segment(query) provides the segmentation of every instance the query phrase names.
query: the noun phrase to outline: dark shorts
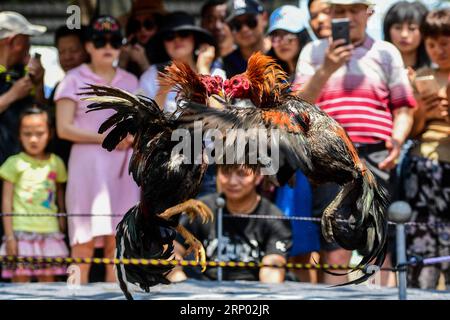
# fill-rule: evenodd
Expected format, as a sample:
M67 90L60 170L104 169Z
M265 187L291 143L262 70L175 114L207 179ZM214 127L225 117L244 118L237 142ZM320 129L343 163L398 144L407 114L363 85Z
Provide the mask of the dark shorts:
M381 143L373 144L359 145L355 144L358 150L358 154L361 159L371 171L377 179L378 183L382 185L387 191L390 199L396 199L396 190L397 190L394 171L386 171L378 169L378 164L386 158L389 152L385 147L385 142L379 142ZM313 216L317 217L321 217L323 212L330 203L336 196L341 188L338 184L332 183L327 183L313 188ZM328 243L321 234L321 250L328 251L333 251L341 248L336 242ZM391 229L389 237L395 235ZM393 243L391 240L389 243Z

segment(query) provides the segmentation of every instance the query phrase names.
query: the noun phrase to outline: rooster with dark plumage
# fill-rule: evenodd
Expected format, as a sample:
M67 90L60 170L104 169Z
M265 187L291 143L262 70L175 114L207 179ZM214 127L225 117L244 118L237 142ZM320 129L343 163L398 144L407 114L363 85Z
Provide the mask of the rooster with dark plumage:
M271 180L280 185L291 182L297 169L301 169L313 185L318 185L333 181L343 187L336 197L323 212L321 223L323 236L328 242L335 241L346 250L358 250L363 257L357 268L366 267L371 264L381 267L386 253L387 221L385 214L387 203L385 192L377 183L373 175L361 160L353 144L343 128L332 118L317 107L301 99L291 91L287 75L275 62L272 58L256 53L249 59L247 71L224 82L224 91L226 110L230 115L229 127L249 128L260 127L269 129L278 128L280 132L280 167L278 173ZM198 109L207 128L219 129L224 126L219 120L224 118L215 109L202 110ZM371 274L366 274L357 279L345 284L360 283L366 280ZM235 108L236 102L240 100L243 108ZM199 119L195 113L192 118Z
M153 100L140 96L135 96L119 89L102 86L89 85L82 94L92 96L84 99L93 101L88 112L99 110L112 109L117 112L104 122L99 129L99 134L111 129L101 145L110 152L129 134L134 136L133 147L134 151L128 168L135 181L141 188L141 198L139 203L128 211L116 229L116 258L121 259L141 258L170 260L174 259L174 242L177 232L185 238L190 247L188 251L194 253L197 261L204 265L206 255L202 244L182 226L178 224L180 213L187 213L192 220L195 216L200 216L204 223L213 217L209 208L201 202L193 199L197 194L208 163L201 152L201 161L185 161L185 155L171 152L179 141L172 141L172 133L179 127L175 116L164 113ZM180 101L184 99L206 105L209 96L222 85L217 78L197 75L183 65L174 66L166 68L172 78L182 84L178 89ZM174 265L148 266L126 264L119 264L116 269L119 284L127 299L132 299L127 283L137 284L147 292L154 285L171 283L166 277ZM195 89L188 91L183 91L183 81L189 81L189 87Z

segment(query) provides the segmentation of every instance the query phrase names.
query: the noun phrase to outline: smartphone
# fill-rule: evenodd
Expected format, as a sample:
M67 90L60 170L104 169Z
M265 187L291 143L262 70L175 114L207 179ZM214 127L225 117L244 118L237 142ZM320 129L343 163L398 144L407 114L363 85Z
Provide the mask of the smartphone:
M437 81L433 75L428 75L426 76L422 76L416 77L415 81L415 85L419 94L438 94L440 89L440 87Z
M349 22L350 22L348 18L343 18L341 19L332 19L332 35L333 41L335 41L339 39L343 39L347 42L341 45L346 45L350 44L350 37Z

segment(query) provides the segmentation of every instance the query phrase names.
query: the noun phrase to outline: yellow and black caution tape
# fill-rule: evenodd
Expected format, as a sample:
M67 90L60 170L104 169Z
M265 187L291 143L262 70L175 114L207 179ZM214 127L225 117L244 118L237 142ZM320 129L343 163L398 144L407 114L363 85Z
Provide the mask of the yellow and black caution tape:
M111 265L111 264L154 266L165 266L202 267L204 266L209 267L244 268L260 268L264 267L309 270L360 270L364 272L365 268L350 265L328 264L291 263L283 264L264 264L260 262L226 262L222 261L218 262L214 261L207 261L203 263L189 260L184 260L180 261L176 260L144 259L125 259L93 258L83 258L61 257L29 257L7 256L0 256L0 263L8 264L12 263L35 264L102 264ZM392 268L384 268L380 270L392 271L396 270Z

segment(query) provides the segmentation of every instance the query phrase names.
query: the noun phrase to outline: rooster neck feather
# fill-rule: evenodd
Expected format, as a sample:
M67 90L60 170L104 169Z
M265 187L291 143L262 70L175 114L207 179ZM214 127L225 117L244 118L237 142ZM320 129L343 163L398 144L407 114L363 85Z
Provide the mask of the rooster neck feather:
M290 87L287 75L275 61L273 58L264 55L259 52L252 55L249 60L247 69L244 75L247 77L251 84L250 100L257 106L268 107L274 107L279 104L283 95Z
M188 100L203 104L207 104L208 95L207 90L199 75L192 70L190 66L184 63L174 61L171 65L166 67L164 73L160 72L160 85L164 88L166 92L170 90L175 90L177 93L177 99Z

